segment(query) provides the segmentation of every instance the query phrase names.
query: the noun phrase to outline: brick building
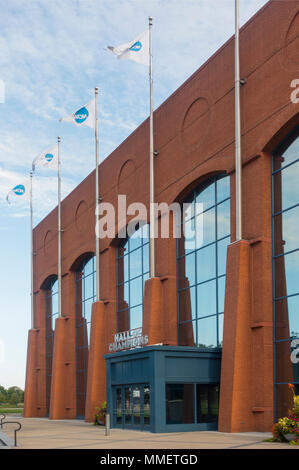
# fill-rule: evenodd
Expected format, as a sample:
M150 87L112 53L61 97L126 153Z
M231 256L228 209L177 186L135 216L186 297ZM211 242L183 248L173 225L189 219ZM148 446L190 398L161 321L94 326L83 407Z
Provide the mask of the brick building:
M184 240L157 238L156 243L156 278L149 279L149 244L144 225L144 238L100 239L100 280L101 302L95 302L94 173L90 175L62 202L62 318L57 317L57 209L53 210L34 230L34 328L29 331L24 415L54 419L81 418L92 422L95 408L107 400L112 426L146 429L156 432L203 429L216 429L229 432L250 431L269 431L274 420L285 413L292 403L287 384L294 383L299 393L299 366L295 349L299 335L299 175L299 105L291 101L291 82L299 76L299 1L271 0L240 30L240 53L241 75L247 81L241 88L243 181L243 240L235 243L234 38L230 39L154 112L155 146L159 153L155 160L155 196L157 202L203 203L203 244L195 249L187 249ZM128 204L137 201L149 205L149 121L145 120L99 167L99 182L102 199L117 208L118 194L126 195ZM115 351L108 346L133 334L149 340L140 347ZM130 217L118 222L117 232L130 221Z

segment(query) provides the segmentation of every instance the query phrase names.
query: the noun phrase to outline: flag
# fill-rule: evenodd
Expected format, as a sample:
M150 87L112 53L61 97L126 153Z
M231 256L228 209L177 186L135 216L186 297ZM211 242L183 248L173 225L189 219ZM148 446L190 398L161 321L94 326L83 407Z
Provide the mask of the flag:
M57 143L55 146L48 150L40 154L33 160L32 165L32 170L35 171L35 167L38 165L46 167L49 167L57 165L58 157L58 148Z
M6 197L6 199L9 204L11 203L10 198L12 196L20 197L23 196L27 198L29 198L29 185L27 182L23 182L23 183L17 185L12 188L8 193Z
M95 128L95 99L93 98L90 102L79 109L70 115L66 117L59 120L60 122L64 121L71 122L76 125L79 126L86 125L92 128Z
M140 63L144 65L149 65L149 30L146 30L137 37L130 42L117 47L109 46L108 45L106 49L116 55L120 59L128 59Z

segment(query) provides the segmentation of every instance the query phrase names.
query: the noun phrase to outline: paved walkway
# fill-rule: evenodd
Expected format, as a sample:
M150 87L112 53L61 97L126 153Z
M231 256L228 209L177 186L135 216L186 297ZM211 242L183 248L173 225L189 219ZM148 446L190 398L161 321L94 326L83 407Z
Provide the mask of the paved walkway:
M298 447L286 444L263 442L267 438L271 437L271 433L240 433L236 434L207 431L203 432L193 432L158 434L135 431L112 429L110 436L105 436L105 429L101 426L97 426L78 420L50 420L42 418L29 418L17 417L22 425L22 429L18 434L19 449L139 449L227 449L231 448L242 449L298 449ZM7 426L5 432L12 437L13 433Z

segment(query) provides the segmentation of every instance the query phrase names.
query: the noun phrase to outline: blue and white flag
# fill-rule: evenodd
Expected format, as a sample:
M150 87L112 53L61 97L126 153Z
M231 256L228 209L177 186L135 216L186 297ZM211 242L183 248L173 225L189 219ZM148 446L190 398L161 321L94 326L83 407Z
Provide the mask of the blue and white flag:
M32 170L35 171L35 167L39 165L41 166L48 167L57 166L58 158L58 145L56 144L55 146L48 150L40 154L33 160L32 165Z
M23 182L20 184L18 184L11 189L8 193L6 197L6 199L9 204L11 203L10 199L12 196L16 196L17 198L21 197L25 197L27 200L29 197L29 186L28 182Z
M58 121L63 122L61 121L71 122L77 126L81 126L84 125L88 126L92 128L95 128L95 99L93 98L89 103L80 108L76 111L70 115L64 118L62 118Z
M108 45L106 49L114 54L120 59L128 59L140 63L144 65L149 65L149 30L146 30L137 37L128 43L115 47Z

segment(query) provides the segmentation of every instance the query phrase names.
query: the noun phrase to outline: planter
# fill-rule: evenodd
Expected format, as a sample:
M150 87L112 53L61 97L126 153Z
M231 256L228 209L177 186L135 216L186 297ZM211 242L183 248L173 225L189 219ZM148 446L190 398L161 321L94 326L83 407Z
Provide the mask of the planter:
M105 415L104 417L98 418L97 421L98 425L103 426L105 426L106 422L106 420Z
M289 434L284 434L284 438L289 442L296 439L296 434L292 433L287 433Z

